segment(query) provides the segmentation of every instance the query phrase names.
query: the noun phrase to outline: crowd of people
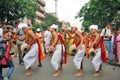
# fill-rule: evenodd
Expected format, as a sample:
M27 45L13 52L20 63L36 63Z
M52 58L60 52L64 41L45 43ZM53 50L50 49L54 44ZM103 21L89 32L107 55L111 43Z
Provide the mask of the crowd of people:
M113 32L109 23L107 23L105 28L100 32L98 28L98 25L91 25L89 28L89 32L80 32L77 27L73 26L70 27L71 29L64 28L62 31L59 31L58 28L59 26L55 24L51 25L46 31L43 31L39 28L37 28L35 32L32 31L32 27L24 23L21 23L20 21L16 21L16 26L14 30L11 30L9 26L8 28L7 25L3 24L0 29L1 31L0 39L0 43L5 50L4 55L1 59L0 57L0 80L2 80L2 78L5 80L9 80L14 70L15 66L15 65L12 59L11 53L14 53L14 57L19 57L19 62L20 64L24 64L25 68L25 69L29 70L24 74L28 76L32 74L33 72L32 66L34 65L35 61L37 61L39 66L41 67L42 65L41 61L44 60L46 55L52 56L51 57L51 63L54 69L55 69L55 74L54 72L53 77L56 77L61 75L60 70L63 68L62 65L67 63L68 61L68 56L74 56L73 62L77 70L76 74L74 75L78 77L83 75L83 72L82 72L84 65L83 67L84 58L85 58L89 59L91 56L93 57L92 62L93 65L95 70L94 76L98 76L100 75L100 71L104 62L113 63L115 62L116 64L120 65L120 29L117 29L117 30ZM5 76L3 78L2 73L2 69L8 67L9 67L9 69ZM2 53L4 52L0 51ZM1 54L0 56L1 58Z

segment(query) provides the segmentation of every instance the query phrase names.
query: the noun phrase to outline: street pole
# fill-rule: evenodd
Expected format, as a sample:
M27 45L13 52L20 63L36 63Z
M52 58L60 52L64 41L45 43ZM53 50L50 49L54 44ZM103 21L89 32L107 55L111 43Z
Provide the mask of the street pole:
M56 17L58 17L58 13L57 8L58 6L57 1L59 0L55 0L55 9Z

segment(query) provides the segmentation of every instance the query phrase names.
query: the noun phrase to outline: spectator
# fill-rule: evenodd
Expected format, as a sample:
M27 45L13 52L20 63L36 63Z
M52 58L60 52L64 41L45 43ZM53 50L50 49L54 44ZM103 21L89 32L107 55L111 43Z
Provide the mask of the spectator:
M116 39L117 45L117 53L118 63L120 66L120 28L117 32L118 36L117 34L117 41Z
M113 47L112 49L111 36L112 36L111 31L111 25L108 23L107 23L105 28L102 30L101 35L103 38L106 49L107 50L109 55L108 58L108 62L112 62L113 60L113 52L112 51Z

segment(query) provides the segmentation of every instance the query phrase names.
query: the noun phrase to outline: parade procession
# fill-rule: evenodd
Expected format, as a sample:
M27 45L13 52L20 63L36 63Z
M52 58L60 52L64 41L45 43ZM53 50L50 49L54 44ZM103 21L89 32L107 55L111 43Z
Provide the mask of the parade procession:
M90 17L89 18L85 16L83 20L84 20L88 19L89 23L85 22L80 26L81 25L75 25L68 21L59 21L59 14L57 14L57 8L54 9L56 9L56 13L54 14L50 13L52 14L45 13L43 9L47 4L46 4L45 4L44 0L38 0L38 2L41 8L39 10L36 8L35 14L38 18L31 17L32 13L32 11L24 14L26 14L23 19L19 18L18 17L18 20L16 15L13 16L17 18L12 22L12 17L10 21L9 18L5 17L5 20L1 15L0 22L0 80L68 80L66 79L73 80L119 80L120 78L120 49L120 26L119 24L120 22L116 23L117 27L114 26L116 21L120 16L116 16L113 21L110 21L111 18L103 22L99 22L101 21L96 17L96 20L91 19L91 23L89 20ZM93 0L88 1L92 4L93 3L97 3L97 1ZM59 0L55 0L55 7L57 7L57 1ZM78 14L78 16L84 15L88 12L82 14L82 13ZM18 13L21 15L22 11ZM42 18L39 16L43 14ZM8 12L12 15L14 14L12 13ZM0 6L1 4L3 2L0 2ZM82 11L84 7L80 10ZM118 11L120 12L120 7ZM111 0L107 0L105 1L109 1ZM91 15L93 18L95 15L94 16ZM90 16L91 13L88 15ZM92 8L91 5L90 8ZM101 3L102 5L102 0ZM32 3L35 4L37 3Z

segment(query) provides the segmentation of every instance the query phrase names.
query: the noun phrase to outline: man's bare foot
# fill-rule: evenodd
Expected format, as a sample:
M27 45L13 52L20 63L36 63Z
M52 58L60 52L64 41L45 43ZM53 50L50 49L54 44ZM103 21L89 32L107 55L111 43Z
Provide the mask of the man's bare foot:
M92 75L96 77L100 76L100 74L101 73L97 72Z
M42 67L42 64L38 64L38 67Z
M59 67L59 70L63 70L63 68L61 67Z
M34 72L31 71L29 71L24 74L27 76L28 76L32 74Z
M81 72L79 72L74 75L77 77L79 77L83 75L83 73Z
M56 77L60 76L60 73L56 73L51 76Z
M51 56L51 54L49 53L46 55Z

